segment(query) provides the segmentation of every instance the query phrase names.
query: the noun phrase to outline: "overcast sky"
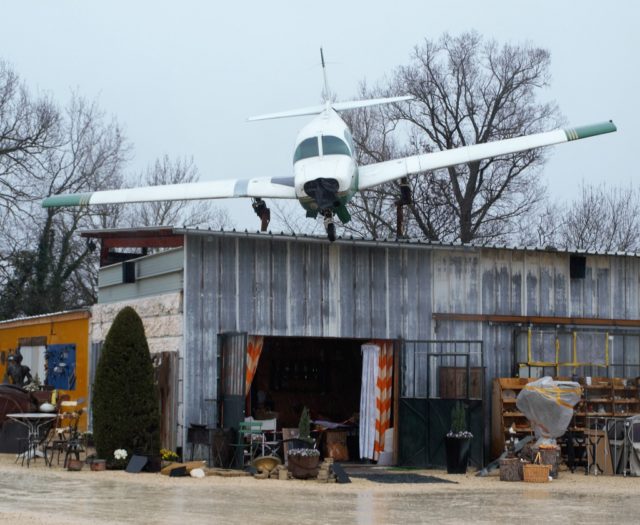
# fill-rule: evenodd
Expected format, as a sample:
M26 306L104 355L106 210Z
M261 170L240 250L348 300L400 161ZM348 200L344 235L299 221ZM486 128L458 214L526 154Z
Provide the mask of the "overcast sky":
M298 129L307 121L303 118L246 123L247 116L319 103L322 81L318 48L323 44L329 67L329 83L340 100L352 98L360 81L377 82L408 60L413 47L424 39L474 29L503 43L528 41L552 51L552 83L542 97L555 100L571 126L612 119L618 127L618 133L555 147L543 175L552 195L569 199L582 182L609 181L618 185L639 182L635 150L640 148L640 86L638 69L640 1L549 1L523 2L492 0L458 2L396 1L271 1L217 2L189 0L175 1L1 0L0 58L10 63L31 89L51 93L62 104L73 90L90 99L97 99L101 107L118 119L136 150L130 169L136 173L162 155L193 156L203 180L243 177L292 175L292 146ZM228 202L235 226L255 230L260 226L247 201Z

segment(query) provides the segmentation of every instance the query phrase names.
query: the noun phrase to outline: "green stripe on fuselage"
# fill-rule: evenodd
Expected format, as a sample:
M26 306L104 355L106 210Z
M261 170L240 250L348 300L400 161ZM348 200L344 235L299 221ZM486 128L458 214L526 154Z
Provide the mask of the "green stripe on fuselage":
M83 193L81 194L77 194L57 195L49 197L43 200L42 207L55 207L78 206L83 206L88 205L92 193Z
M572 128L568 128L564 130L568 141L586 138L597 135L609 133L617 131L615 124L611 121L601 123Z

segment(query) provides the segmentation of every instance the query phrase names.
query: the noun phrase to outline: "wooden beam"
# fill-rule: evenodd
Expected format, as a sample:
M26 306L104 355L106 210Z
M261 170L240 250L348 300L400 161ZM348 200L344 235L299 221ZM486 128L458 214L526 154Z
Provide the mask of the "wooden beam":
M568 317L546 316L531 316L509 315L483 314L433 313L432 318L437 321L487 322L508 324L541 325L565 325L586 326L640 328L640 319L621 319L599 318Z
M140 236L136 237L106 238L102 238L102 246L105 246L109 248L151 248L162 247L166 248L183 246L184 242L184 235L169 237L170 236L153 237L144 237Z

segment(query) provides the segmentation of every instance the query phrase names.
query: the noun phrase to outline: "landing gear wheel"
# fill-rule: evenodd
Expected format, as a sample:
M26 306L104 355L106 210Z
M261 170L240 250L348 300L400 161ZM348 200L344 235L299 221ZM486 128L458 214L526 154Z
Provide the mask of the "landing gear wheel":
M333 212L330 210L323 211L324 219L324 224L327 235L330 242L334 242L336 238L336 232L335 225L333 221Z
M327 224L326 229L327 235L330 242L334 242L336 239L336 230L335 225L332 221L331 223Z

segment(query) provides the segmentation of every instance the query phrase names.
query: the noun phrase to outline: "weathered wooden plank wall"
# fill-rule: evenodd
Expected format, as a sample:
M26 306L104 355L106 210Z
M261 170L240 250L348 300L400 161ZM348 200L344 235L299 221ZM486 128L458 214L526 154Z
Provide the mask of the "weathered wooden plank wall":
M509 375L513 364L513 326L474 322L447 321L433 322L432 313L536 315L639 319L640 315L640 259L630 256L588 255L585 279L571 279L569 269L570 254L562 252L381 243L326 243L311 239L270 236L257 238L243 235L189 232L185 244L185 421L206 420L207 409L203 400L215 397L217 335L226 332L245 332L255 335L403 339L483 340L486 389L493 377ZM638 338L627 336L613 340L610 350L630 363L639 363ZM583 345L598 344L596 339L588 341L586 333ZM536 342L546 350L548 341L541 340ZM563 355L568 351L563 342Z

